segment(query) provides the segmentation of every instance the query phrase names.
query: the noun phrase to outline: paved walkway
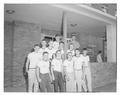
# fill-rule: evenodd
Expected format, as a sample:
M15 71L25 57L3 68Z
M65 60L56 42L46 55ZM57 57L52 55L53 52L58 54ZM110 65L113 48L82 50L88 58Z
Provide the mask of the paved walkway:
M115 83L111 83L104 86L98 87L93 90L95 92L116 92L116 83L114 82Z
M93 92L116 92L116 83L114 82L115 83L111 83L104 86L98 87L94 89L93 88ZM9 87L5 88L5 92L26 92L26 87L24 86L20 86L22 87L13 87L15 88Z

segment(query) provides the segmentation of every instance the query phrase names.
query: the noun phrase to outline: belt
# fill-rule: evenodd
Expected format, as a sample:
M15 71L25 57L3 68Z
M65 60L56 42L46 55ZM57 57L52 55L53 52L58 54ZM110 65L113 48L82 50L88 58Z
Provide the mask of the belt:
M37 69L35 68L28 68L31 69Z
M88 66L83 66L86 68L88 68Z
M81 71L83 69L73 69L76 71Z
M52 72L55 72L62 73L62 71L53 70L55 71Z
M40 75L49 75L49 73L40 73Z

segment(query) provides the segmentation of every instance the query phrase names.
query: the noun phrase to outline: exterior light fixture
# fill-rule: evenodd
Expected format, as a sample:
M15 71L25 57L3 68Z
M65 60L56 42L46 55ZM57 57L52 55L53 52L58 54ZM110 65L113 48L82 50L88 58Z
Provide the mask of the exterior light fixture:
M11 14L15 13L15 10L6 10L6 13Z

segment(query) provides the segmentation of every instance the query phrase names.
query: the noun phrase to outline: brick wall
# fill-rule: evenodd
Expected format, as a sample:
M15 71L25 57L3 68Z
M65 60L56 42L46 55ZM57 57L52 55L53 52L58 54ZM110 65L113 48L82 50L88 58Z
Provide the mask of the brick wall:
M29 23L21 21L14 21L14 25L10 22L6 21L5 24L5 61L4 65L5 67L4 72L5 70L5 86L10 86L11 82L13 85L14 86L16 86L25 84L25 80L23 74L23 69L25 62L26 57L29 52L30 52L34 45L35 44L39 44L41 39L41 35L42 35L41 33L47 34L54 35L58 33L59 33L59 31L46 29L41 29L41 25L32 23ZM15 34L12 36L11 32ZM11 44L12 42L13 44L13 45ZM13 55L13 56L10 55L14 54ZM12 50L14 51L11 51Z
M30 23L25 22L15 21L14 32L14 43L13 50L14 54L13 59L13 84L16 85L21 85L25 83L25 81L23 75L23 68L25 61L25 59L27 55L31 50L33 48L34 44L38 43L38 44L40 43L41 31L41 27L38 25Z
M5 55L4 60L4 86L6 87L11 85L12 73L11 75L12 69L11 64L12 66L11 62L12 64L12 44L13 30L12 32L13 28L12 22L9 22L5 21L4 26L4 57Z

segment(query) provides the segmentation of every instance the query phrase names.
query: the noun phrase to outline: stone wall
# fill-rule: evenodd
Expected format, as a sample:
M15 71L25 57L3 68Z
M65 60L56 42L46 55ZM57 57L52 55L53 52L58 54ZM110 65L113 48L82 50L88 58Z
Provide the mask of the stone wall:
M115 63L90 63L91 65L92 79L92 87L94 88L106 85L107 84L114 82L116 82L117 78L117 64Z

